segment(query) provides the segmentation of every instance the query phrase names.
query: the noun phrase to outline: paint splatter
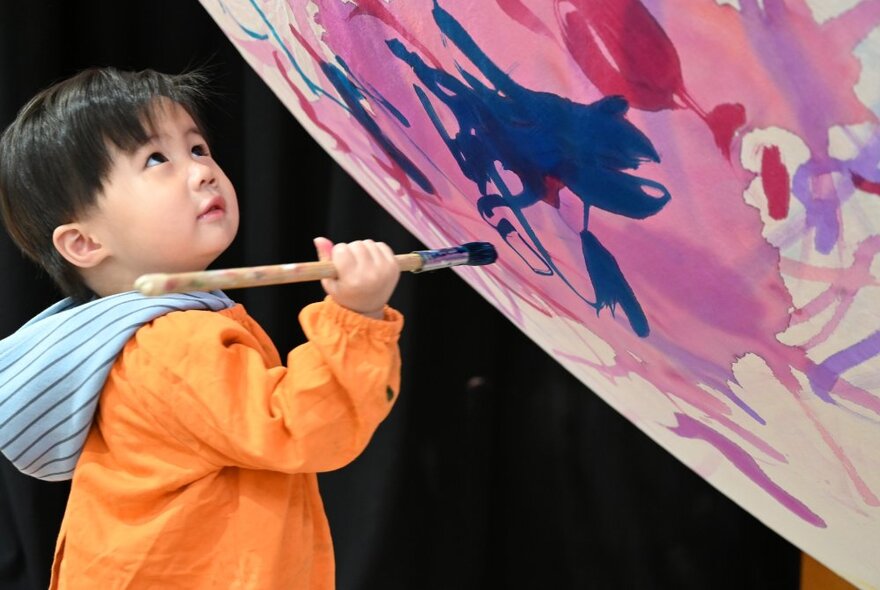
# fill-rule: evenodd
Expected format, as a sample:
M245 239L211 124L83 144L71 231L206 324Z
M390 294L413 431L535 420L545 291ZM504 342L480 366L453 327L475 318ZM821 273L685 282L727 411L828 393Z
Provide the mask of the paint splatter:
M612 405L755 515L856 579L880 580L880 567L860 537L880 535L877 454L866 451L880 445L880 392L876 378L880 354L880 317L875 309L880 230L877 224L880 98L872 82L880 43L880 1L864 0L837 5L803 0L740 0L726 3L677 0L499 0L467 4L429 0L314 0L306 4L251 0L219 9L215 1L205 3L248 59L314 134L374 197L426 243L439 246L476 239L497 241L501 258L490 268L460 273L493 304ZM757 186L767 195L766 207L754 207ZM731 468L747 476L729 478ZM804 523L816 530L803 536Z
M730 158L730 145L735 133L746 121L745 109L739 104L722 104L706 113L686 91L678 52L664 30L644 5L639 0L556 0L555 5L557 15L567 48L583 72L603 94L624 96L634 108L655 111L686 107L692 109L709 126L717 146L726 158Z
M540 201L554 200L562 186L567 188L583 202L585 214L581 238L585 264L596 295L589 303L596 309L622 307L633 330L642 337L649 335L648 320L613 256L587 228L587 218L592 207L629 218L642 219L658 213L671 197L663 184L622 172L648 161L659 162L659 156L648 138L624 118L629 105L622 97L607 97L589 105L579 104L550 93L535 92L521 86L494 64L455 18L435 3L432 14L439 28L493 86L489 87L460 65L461 80L429 65L395 38L387 42L392 53L411 67L424 88L451 111L459 129L451 136L424 90L415 87L421 103L467 178L475 183L482 196L477 205L483 217L491 224L497 208L509 209L524 229L536 254L570 289L576 289L558 267L522 211ZM523 188L518 194L510 190L498 173L496 164L518 176ZM492 226L505 238L512 231L509 222ZM490 185L499 193L490 192Z
M391 159L406 172L407 176L414 180L424 192L434 193L434 190L430 182L418 168L385 134L361 103L364 96L361 91L344 72L345 66L341 60L342 68L326 62L321 63L322 70L351 111L352 115L376 141Z
M670 429L678 435L685 438L702 440L710 444L720 452L744 474L787 508L798 515L804 520L817 527L827 528L826 522L802 502L793 496L770 478L760 467L753 457L740 447L713 429L689 416L682 414L677 414L678 425Z
M777 220L783 219L788 216L790 194L788 173L781 159L780 149L776 146L767 146L762 150L761 169L761 180L768 204L768 213L771 218Z

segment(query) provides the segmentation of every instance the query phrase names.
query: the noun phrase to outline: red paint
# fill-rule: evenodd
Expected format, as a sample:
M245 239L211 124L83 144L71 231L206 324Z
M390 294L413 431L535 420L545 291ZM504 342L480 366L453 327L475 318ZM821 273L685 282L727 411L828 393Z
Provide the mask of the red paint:
M308 53L315 63L319 64L324 61L321 57L307 41L301 33L292 25L288 23L288 28L291 34Z
M645 6L638 0L556 0L557 13L567 49L583 72L604 95L623 95L633 108L654 111L688 108L692 110L709 126L716 144L726 158L730 159L730 147L735 131L745 123L745 108L738 104L721 104L707 114L688 93L685 87L679 57L674 45L661 26ZM568 12L559 11L562 4Z
M722 152L726 159L730 160L730 147L734 136L737 130L745 124L746 115L745 108L741 105L736 103L730 104L725 103L717 106L703 118L712 131L716 144Z
M413 47L417 48L422 55L426 57L435 67L440 67L440 63L429 49L414 35L403 25L397 19L388 9L382 0L359 0L357 5L348 16L349 21L355 17L364 15L371 16L379 20L393 30L404 39Z
M854 172L851 172L851 178L854 186L860 190L878 195L880 195L880 182L871 181Z
M554 177L548 176L544 178L545 186L545 191L542 200L558 210L560 206L560 200L559 193L561 189L566 188L567 184Z
M777 220L783 219L788 216L790 200L789 173L782 162L780 151L777 146L768 146L763 149L761 165L761 181L768 203L768 212L771 218Z
M538 34L551 38L553 38L553 34L543 22L527 7L519 0L496 0L500 8L511 18L526 28Z
M604 95L623 95L634 108L651 111L680 108L673 98L684 90L679 58L674 46L663 30L647 9L637 0L565 0L566 8L573 9L564 14L559 13L559 1L557 7L566 46L582 70Z
M273 51L273 57L279 71L290 89L296 96L300 107L306 116L320 129L332 137L336 142L336 148L344 153L348 153L351 151L348 145L342 138L326 125L321 122L312 105L305 97L300 90L290 79L286 70L283 62L277 52Z

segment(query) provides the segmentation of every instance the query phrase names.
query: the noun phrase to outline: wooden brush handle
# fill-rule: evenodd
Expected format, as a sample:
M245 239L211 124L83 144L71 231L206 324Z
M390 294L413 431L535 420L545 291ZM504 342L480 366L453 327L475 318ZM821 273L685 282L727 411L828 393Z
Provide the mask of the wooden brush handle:
M310 281L337 277L336 269L331 261L294 263L179 273L160 273L143 275L136 280L134 288L147 295L159 295L173 292L204 291L218 289L230 289ZM400 271L416 271L422 267L422 257L415 253L395 255Z

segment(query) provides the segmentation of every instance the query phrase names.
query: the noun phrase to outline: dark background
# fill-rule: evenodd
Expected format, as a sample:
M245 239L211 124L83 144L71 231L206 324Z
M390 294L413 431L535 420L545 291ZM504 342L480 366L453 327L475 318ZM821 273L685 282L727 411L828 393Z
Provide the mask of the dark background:
M451 271L404 276L392 302L407 316L403 340L404 373L401 399L364 454L346 469L320 477L336 548L338 586L341 590L516 588L798 588L799 551L727 499L642 434L540 350ZM40 89L87 66L100 65L178 72L193 66L209 65L218 96L206 113L214 153L238 190L243 222L237 241L215 266L236 266L314 259L311 238L320 234L339 242L368 237L388 242L399 253L423 247L342 172L302 129L251 70L196 1L170 0L146 2L38 0L0 3L0 124L4 129L24 102ZM3 458L0 462L0 590L46 587L53 546L68 487L64 484L47 484L21 476ZM8 334L59 296L45 277L19 254L5 234L0 233L0 338ZM323 295L316 283L231 292L268 331L282 350L303 340L295 318L299 308Z

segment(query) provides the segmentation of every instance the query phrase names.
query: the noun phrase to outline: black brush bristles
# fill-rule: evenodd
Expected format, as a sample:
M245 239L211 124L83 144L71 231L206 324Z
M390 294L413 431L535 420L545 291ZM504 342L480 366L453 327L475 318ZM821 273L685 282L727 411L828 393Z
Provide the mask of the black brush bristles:
M474 266L492 264L497 260L497 252L495 248L491 243L485 242L471 242L460 245L460 247L468 252L468 260L466 264Z

